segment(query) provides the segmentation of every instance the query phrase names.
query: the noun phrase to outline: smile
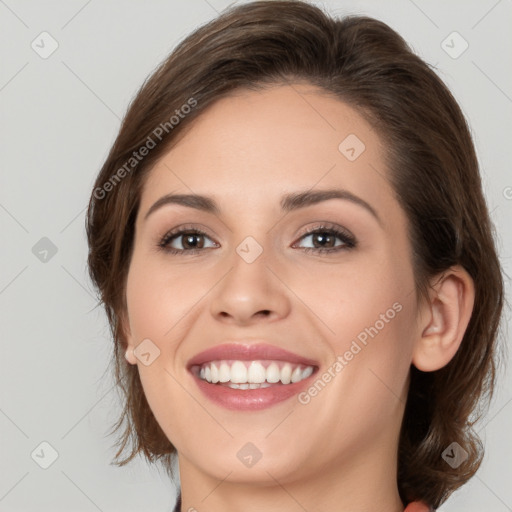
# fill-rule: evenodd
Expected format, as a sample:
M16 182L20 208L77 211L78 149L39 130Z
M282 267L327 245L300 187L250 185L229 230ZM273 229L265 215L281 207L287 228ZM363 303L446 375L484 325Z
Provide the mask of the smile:
M214 403L228 409L242 411L261 410L289 399L302 391L308 384L313 375L318 371L318 362L268 344L228 343L205 350L195 356L189 361L187 366L201 392Z
M309 377L314 372L314 367L280 361L268 361L256 360L250 361L234 360L225 360L221 361L213 361L191 368L194 373L199 375L199 378L210 383L215 384L225 385L233 389L259 389L276 385L287 385L301 381Z

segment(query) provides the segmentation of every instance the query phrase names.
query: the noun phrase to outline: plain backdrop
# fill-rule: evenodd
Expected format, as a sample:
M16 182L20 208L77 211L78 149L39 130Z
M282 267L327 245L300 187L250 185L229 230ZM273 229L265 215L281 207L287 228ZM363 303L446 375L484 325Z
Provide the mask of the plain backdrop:
M107 368L111 347L106 321L86 273L85 209L94 180L115 137L128 104L143 80L182 38L229 6L230 0L129 1L113 0L70 0L50 1L0 0L1 67L0 72L1 151L0 211L1 255L0 278L0 511L75 511L168 511L174 502L175 489L163 471L148 466L140 459L121 469L111 465L113 438L106 435L120 408ZM459 102L472 127L489 208L497 228L498 246L505 273L510 274L512 247L512 175L509 168L512 160L512 2L508 0L385 0L315 2L334 14L366 14L384 21L399 32L422 58L434 65ZM512 417L511 375L503 372L495 401L479 430L486 444L486 456L480 472L439 510L446 512L512 511L510 426ZM506 277L508 295L511 281Z

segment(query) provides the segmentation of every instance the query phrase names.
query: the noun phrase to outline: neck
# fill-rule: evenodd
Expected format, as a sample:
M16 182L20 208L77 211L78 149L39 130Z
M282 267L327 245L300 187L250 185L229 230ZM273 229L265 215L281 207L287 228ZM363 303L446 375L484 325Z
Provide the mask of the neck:
M244 512L302 512L306 510L321 510L343 512L367 512L374 511L377 505L380 512L404 512L404 507L399 496L396 477L396 448L387 446L381 453L375 453L376 446L370 447L371 455L366 451L355 454L343 461L334 460L329 464L313 471L298 470L293 476L287 474L285 478L276 478L271 468L260 469L260 473L253 473L254 479L248 482L235 477L236 468L226 468L223 478L216 478L204 472L185 458L179 455L182 502L181 511L198 511L220 512L244 510Z

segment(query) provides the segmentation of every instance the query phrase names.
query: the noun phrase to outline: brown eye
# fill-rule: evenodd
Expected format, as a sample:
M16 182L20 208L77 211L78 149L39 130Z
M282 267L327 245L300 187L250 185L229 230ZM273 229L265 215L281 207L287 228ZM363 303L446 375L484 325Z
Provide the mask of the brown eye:
M159 247L171 253L176 254L187 252L195 252L199 250L219 246L213 242L207 247L205 240L211 240L204 232L195 229L193 230L188 230L182 230L173 232L166 234L160 242Z
M311 251L318 252L335 252L346 249L354 248L356 245L355 237L350 233L340 229L324 227L320 226L321 227L316 227L302 236L299 240L305 240L310 238L312 246L302 248L307 252Z
M335 246L336 242L336 236L332 234L323 232L319 232L309 235L312 237L313 245L317 248L330 248Z
M182 245L184 249L188 249L203 248L204 244L204 236L199 234L193 233L188 234L184 234L180 235Z

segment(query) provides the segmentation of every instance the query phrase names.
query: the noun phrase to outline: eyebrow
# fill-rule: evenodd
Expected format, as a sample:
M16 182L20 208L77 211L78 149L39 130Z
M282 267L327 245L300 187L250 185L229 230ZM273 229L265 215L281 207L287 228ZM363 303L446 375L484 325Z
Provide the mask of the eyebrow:
M280 202L281 209L285 212L289 212L329 200L334 199L346 200L351 202L364 208L382 225L382 221L377 212L370 204L358 196L344 189L327 189L325 190L310 190L292 193L283 196ZM173 204L181 205L217 215L221 213L220 208L214 199L207 196L195 194L174 194L170 193L157 200L148 210L144 218L145 220L155 211L166 205Z

